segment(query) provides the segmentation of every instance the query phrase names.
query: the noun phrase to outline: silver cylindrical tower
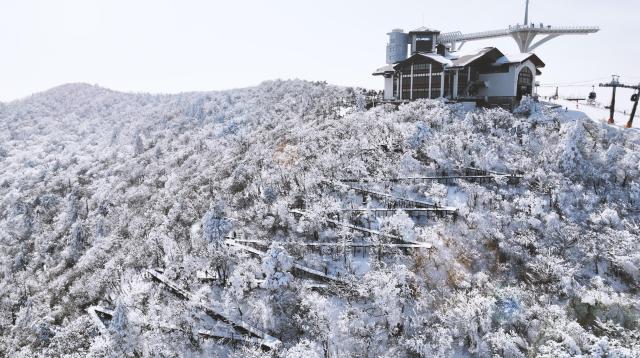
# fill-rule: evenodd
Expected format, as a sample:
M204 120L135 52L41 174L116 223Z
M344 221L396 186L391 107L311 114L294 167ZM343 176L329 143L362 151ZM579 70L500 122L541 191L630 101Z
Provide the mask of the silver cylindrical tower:
M393 29L390 33L386 34L389 36L389 43L387 44L386 55L386 64L393 64L407 59L408 53L407 49L409 42L409 36L401 29Z

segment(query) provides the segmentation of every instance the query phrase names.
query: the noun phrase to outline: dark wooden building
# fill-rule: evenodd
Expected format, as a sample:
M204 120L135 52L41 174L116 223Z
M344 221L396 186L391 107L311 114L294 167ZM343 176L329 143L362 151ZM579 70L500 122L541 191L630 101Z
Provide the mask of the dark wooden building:
M506 55L493 46L469 53L451 52L442 45L436 45L437 31L422 28L409 33L412 52L408 58L378 69L374 74L385 77L385 99L392 101L409 101L424 98L430 99L445 98L450 100L492 104L511 109L525 96L533 95L535 79L545 65L537 55L528 53L513 55Z

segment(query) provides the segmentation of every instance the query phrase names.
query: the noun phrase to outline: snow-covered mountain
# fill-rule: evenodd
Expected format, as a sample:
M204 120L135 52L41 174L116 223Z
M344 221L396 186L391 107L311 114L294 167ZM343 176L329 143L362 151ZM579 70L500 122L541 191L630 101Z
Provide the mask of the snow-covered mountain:
M521 356L635 356L640 349L639 322L640 134L528 102L517 117L502 110L468 110L439 101L418 101L398 107L380 106L364 111L362 97L350 89L299 81L273 81L251 88L220 92L167 95L127 94L82 84L65 85L0 107L0 355L16 357L51 356L279 356L288 357Z

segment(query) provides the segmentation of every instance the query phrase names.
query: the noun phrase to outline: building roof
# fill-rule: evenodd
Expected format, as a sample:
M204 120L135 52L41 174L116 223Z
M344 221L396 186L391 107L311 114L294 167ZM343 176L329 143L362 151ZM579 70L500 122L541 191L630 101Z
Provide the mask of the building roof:
M505 55L497 60L496 64L500 65L503 64L522 63L530 59L537 68L541 68L545 67L545 63L535 54L531 53L520 53L518 54L511 54Z
M373 74L375 76L389 74L395 72L395 69L399 66L413 60L417 57L426 58L439 63L448 68L460 68L468 66L479 60L484 59L486 65L490 65L519 64L529 60L533 63L536 68L542 68L546 66L543 61L536 55L532 53L505 55L501 51L494 47L488 47L470 52L455 52L450 54L446 57L436 53L426 52L421 52L415 53L406 59L395 64L382 67L377 69ZM539 74L540 71L535 71Z
M440 31L435 29L431 29L423 26L408 32L411 33L440 33Z
M386 65L384 66L379 68L372 74L375 76L379 75L383 75L387 73L391 73L395 72L394 67L393 65Z
M490 52L494 50L498 52L500 55L504 56L497 48L493 47L487 47L473 53L462 55L456 58L452 56L453 67L464 67L483 57Z
M450 59L441 55L434 53L419 52L415 53L406 59L395 64L393 66L394 69L401 65L414 59L418 57L426 58L439 63L446 67L450 67L454 64Z
M422 56L433 60L447 66L451 66L454 64L453 63L450 59L438 54L434 53L417 53L416 55Z

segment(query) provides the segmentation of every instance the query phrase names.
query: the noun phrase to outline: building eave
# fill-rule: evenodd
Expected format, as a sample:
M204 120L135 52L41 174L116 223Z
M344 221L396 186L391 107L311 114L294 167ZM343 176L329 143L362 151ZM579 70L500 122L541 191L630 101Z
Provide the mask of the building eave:
M394 69L396 69L400 66L408 62L410 62L418 58L425 58L439 63L443 66L448 68L452 66L453 62L449 59L441 55L432 53L417 52L419 53L415 53L406 59L401 61L394 65Z
M427 28L423 26L416 29L410 31L409 34L415 34L430 33L434 33L438 34L442 33L439 30Z
M374 76L384 76L392 74L395 72L394 67L394 65L387 65L377 69L371 74Z
M522 64L528 61L532 62L536 68L544 68L546 65L536 54L532 53L523 53L521 54L509 55L505 55L497 60L496 63L497 65L508 64Z

